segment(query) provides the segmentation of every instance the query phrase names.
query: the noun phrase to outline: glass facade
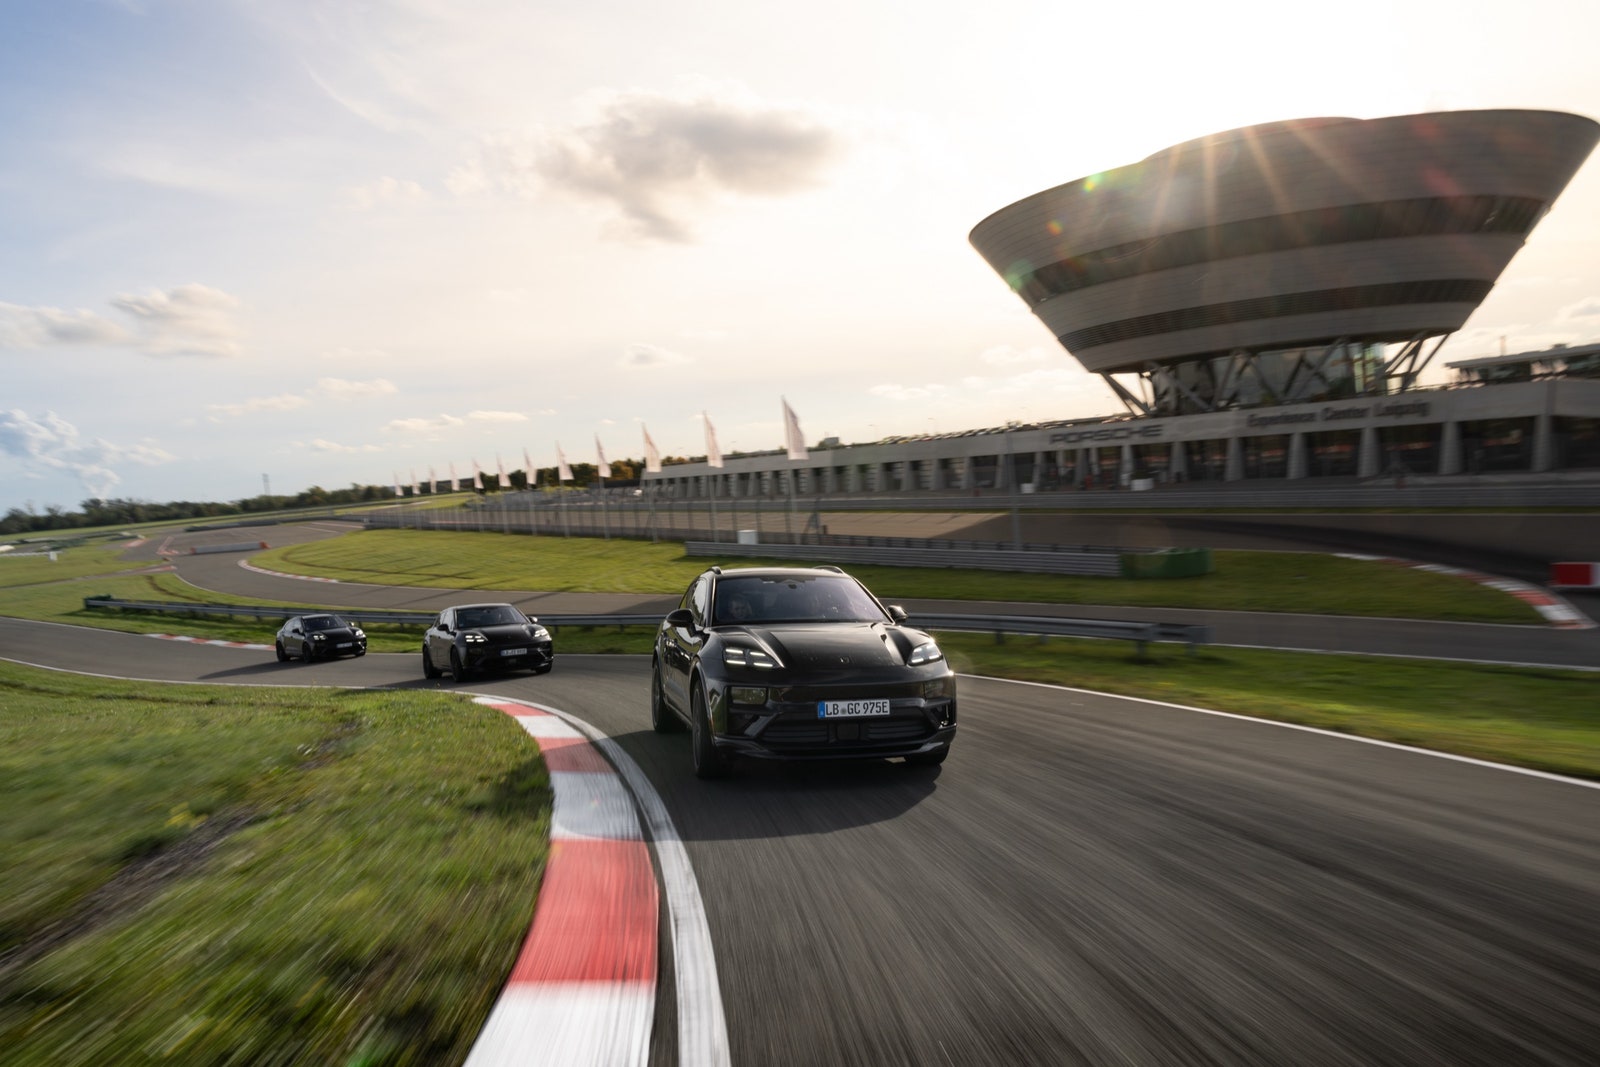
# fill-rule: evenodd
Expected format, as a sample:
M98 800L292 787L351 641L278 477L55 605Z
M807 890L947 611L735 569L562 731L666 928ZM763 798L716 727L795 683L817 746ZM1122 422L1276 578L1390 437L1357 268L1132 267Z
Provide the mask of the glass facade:
M1382 343L1349 342L1333 346L1315 346L1258 352L1251 359L1237 355L1215 356L1165 365L1145 375L1154 401L1154 414L1166 416L1197 413L1210 410L1325 401L1385 393L1384 367L1386 346Z

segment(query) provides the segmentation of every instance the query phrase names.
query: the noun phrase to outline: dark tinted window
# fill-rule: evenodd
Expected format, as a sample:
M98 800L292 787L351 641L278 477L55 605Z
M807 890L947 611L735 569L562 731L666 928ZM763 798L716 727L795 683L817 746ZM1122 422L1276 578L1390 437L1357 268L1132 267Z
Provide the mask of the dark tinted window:
M883 622L887 617L860 585L847 575L723 577L717 584L714 623L721 625L746 623L800 622L804 621Z
M488 605L490 606L459 608L456 612L458 625L464 629L469 629L487 626L504 625L512 625L521 623L525 620L516 609L508 605Z

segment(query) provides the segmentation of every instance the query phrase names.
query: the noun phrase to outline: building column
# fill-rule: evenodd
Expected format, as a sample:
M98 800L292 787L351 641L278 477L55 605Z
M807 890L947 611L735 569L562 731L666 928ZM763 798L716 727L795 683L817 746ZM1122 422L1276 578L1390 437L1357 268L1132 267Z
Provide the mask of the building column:
M1095 461L1096 453L1092 448L1080 447L1078 451L1078 461L1077 466L1078 484L1082 486L1091 475L1097 476L1098 472L1095 467Z
M1555 455L1553 425L1553 420L1550 413L1539 413L1535 418L1531 470L1536 473L1547 472L1553 469L1555 464Z
M1135 473L1135 462L1132 444L1125 443L1120 446L1118 473L1118 486L1125 488L1130 486Z
M1286 475L1287 479L1304 479L1307 475L1307 450L1304 432L1294 432L1290 436Z
M1227 439L1224 481L1237 481L1243 479L1243 458L1242 439L1236 435Z
M1369 478L1376 477L1382 469L1379 438L1375 427L1367 426L1361 430L1359 447L1357 476L1361 478Z
M1462 453L1460 423L1452 420L1443 424L1442 428L1439 465L1437 473L1441 475L1459 475L1462 471Z
M1169 479L1174 483L1188 481L1187 460L1187 453L1182 441L1172 441L1169 446Z

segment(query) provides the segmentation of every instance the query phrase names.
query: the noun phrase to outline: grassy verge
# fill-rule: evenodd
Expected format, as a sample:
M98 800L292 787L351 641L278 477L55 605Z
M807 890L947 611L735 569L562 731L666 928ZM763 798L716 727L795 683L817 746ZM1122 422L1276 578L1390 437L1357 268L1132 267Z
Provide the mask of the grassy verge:
M1600 673L1227 648L1210 649L1192 657L1164 644L1146 661L1137 660L1126 642L1008 637L1003 645L987 635L945 633L938 640L952 664L961 672L1055 684L1192 705L1300 724L1584 778L1600 778Z
M885 598L978 600L1217 609L1538 624L1541 620L1531 607L1517 599L1466 580L1383 563L1316 554L1217 551L1217 572L1203 577L1167 581L1014 574L986 571L853 566L848 569ZM253 558L263 566L288 572L360 582L439 588L677 594L713 560L687 557L679 544L423 531L363 531L343 537L273 549ZM728 560L733 566L764 561Z
M534 743L503 714L439 694L169 686L81 678L0 664L0 876L0 1064L206 1063L458 1063L478 1032L527 928L546 853L550 805L548 779Z

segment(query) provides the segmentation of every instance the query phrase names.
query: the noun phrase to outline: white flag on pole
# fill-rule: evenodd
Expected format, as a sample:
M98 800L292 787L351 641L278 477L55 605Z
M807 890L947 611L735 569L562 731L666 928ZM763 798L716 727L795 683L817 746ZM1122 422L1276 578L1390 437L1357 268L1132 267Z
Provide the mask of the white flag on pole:
M395 497L400 497L402 494L401 488L397 472L394 472L394 477L393 492Z
M788 404L785 398L781 398L783 411L785 431L785 442L788 459L804 461L808 459L808 452L803 434L796 414Z
M532 489L535 484L535 474L531 459L525 446L523 449L525 482L528 489Z
M419 495L419 491L414 468L409 471L411 479L411 494L414 498Z
M430 464L429 471L429 477L428 481L430 494L437 494L437 480L434 467Z
M595 437L595 444L598 461L600 477L605 479L610 473L610 467L602 444L597 434Z
M502 491L509 489L509 482L504 464L498 451L496 457L498 471L499 489Z
M473 462L473 489L480 492L483 491L483 485L481 471L479 464L474 457Z
M573 481L573 476L570 467L563 451L558 441L557 443L557 451L558 463L557 472L559 481Z
M707 456L707 466L713 468L720 468L724 467L723 458L717 440L714 428L707 414L703 410L702 415L705 429Z
M662 468L660 454L647 429L641 424L643 432L646 468L647 473L659 473Z
M449 466L450 478L449 491L453 493L459 489L459 483L454 462L450 461Z

